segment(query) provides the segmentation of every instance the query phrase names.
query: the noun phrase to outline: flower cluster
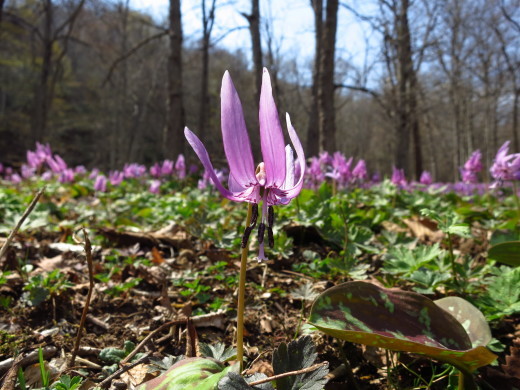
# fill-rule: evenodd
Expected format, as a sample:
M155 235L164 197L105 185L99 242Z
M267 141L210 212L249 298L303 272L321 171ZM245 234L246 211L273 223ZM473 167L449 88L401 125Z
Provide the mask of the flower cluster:
M509 146L509 141L506 141L497 152L494 162L490 169L490 172L495 181L491 186L494 188L500 185L505 181L516 181L520 180L520 153L508 154Z
M478 183L478 174L483 168L481 160L482 158L481 151L477 150L472 153L469 159L465 162L464 166L460 168L461 178L464 183Z

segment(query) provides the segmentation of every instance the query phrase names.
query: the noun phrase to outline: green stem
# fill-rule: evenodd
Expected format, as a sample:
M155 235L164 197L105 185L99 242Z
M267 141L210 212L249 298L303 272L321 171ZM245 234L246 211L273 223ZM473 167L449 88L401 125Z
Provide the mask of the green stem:
M247 241L245 247L241 249L241 259L239 283L238 296L237 328L237 359L240 365L240 372L243 372L243 350L244 352L243 343L244 323L245 301L246 270L247 265L248 249ZM246 228L250 225L252 213L252 203L248 203L248 210L246 220Z
M518 195L518 189L516 181L513 181L513 196L515 200L517 208L518 213L518 217L520 220L520 199Z
M455 257L453 251L453 247L451 234L449 233L447 233L448 240L448 244L450 259L451 263L452 275L454 279L454 280L458 285L458 280L455 265Z
M476 384L475 380L472 374L464 372L460 369L459 373L458 390L477 390L478 388Z

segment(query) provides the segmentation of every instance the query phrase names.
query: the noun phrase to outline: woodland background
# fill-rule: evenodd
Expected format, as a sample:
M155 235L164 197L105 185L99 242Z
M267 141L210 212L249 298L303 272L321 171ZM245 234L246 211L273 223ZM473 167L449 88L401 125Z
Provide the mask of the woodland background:
M423 169L431 171L435 180L457 180L460 167L473 150L480 149L488 168L500 144L511 139L511 152L519 152L520 44L520 0L366 0L361 8L356 0L300 0L314 11L315 57L302 67L295 53L280 50L280 37L273 32L272 19L261 13L269 1L250 0L249 9L237 4L234 11L242 14L251 35L251 44L233 52L220 46L213 27L220 24L215 11L225 3L219 0L193 0L194 7L200 7L200 37L183 37L181 0L170 0L168 18L163 24L129 7L129 0L0 0L0 162L16 166L25 160L25 151L33 148L36 141L47 142L71 165L82 164L90 168L117 169L127 162L151 163L183 153L191 160L182 131L185 124L204 140L217 168L225 163L220 133L220 84L224 70L229 69L242 101L254 150L259 151L257 119L259 79L263 65L270 70L282 123L285 128L284 112L289 112L309 157L325 150L366 159L369 169L387 175L395 164L417 178ZM348 53L335 51L337 41L351 38L337 35L337 26L347 22L338 17L340 8L348 10L360 23L370 26L370 36L378 42L372 55L360 66ZM234 1L226 0L226 6L233 8Z

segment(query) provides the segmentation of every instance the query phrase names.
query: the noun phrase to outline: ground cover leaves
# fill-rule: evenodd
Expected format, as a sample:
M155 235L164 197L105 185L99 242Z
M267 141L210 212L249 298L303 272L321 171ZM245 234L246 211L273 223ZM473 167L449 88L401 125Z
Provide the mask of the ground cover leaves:
M186 354L185 317L192 316L200 341L214 346L217 340L227 347L232 347L239 248L246 208L223 199L210 191L196 190L193 183L170 183L162 195L148 194L137 180L107 193L95 194L88 179L74 187L51 183L33 215L16 237L0 267L0 367L18 351L29 353L41 345L55 347L54 355L45 356L51 367L61 351L71 351L88 284L86 266L80 244L73 241L74 231L85 225L93 243L96 288L82 345L80 366L85 383L100 383L109 373L99 354L105 348L121 349L127 340L137 344L167 321L180 320L178 324L160 332L142 349L158 359ZM270 259L265 265L251 261L247 277L246 335L249 362L270 376L274 374L270 356L272 351L308 329L305 319L309 313L312 295L349 280L361 279L384 286L420 292L433 299L454 295L463 296L482 311L490 323L494 339L506 347L498 351L500 365L493 369L503 372L509 347L519 335L518 274L511 266L495 264L487 258L490 243L499 231L511 238L516 233L511 227L513 200L507 196L499 201L492 195L465 197L452 194L396 191L384 184L379 187L359 189L333 195L330 186L325 185L317 191L304 190L299 198L287 206L276 209L275 250L268 253ZM331 371L343 364L339 351L348 348L356 379L367 388L382 389L390 378L365 358L360 345L349 346L313 333L319 361L329 361ZM5 233L10 230L40 184L36 182L0 191L0 230ZM469 227L470 237L453 236L451 252L445 235L429 222L427 234L410 221L420 221L425 207L439 214L453 213ZM417 378L398 363L390 368L403 388L413 384ZM428 379L432 374L431 364L419 359L411 362L400 359ZM458 279L453 279L450 252L454 255ZM253 236L250 258L255 256L258 244ZM350 382L343 376L330 381L341 385Z

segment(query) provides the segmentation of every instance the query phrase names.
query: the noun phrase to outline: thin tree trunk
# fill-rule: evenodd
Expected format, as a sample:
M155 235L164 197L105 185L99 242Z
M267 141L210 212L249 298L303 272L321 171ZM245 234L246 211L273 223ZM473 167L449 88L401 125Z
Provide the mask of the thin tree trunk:
M32 119L32 129L33 141L43 141L46 134L49 104L48 98L49 92L49 80L52 70L52 47L53 41L52 36L53 14L53 7L52 0L45 0L43 4L44 10L44 24L42 36L42 44L43 48L39 82L36 86L35 94L34 109Z
M318 90L319 127L320 137L320 150L332 152L336 151L336 135L335 116L334 95L335 91L334 80L334 69L335 47L337 24L337 17L339 4L338 0L328 0L326 7L326 18L323 27L322 46L319 83Z
M408 19L409 0L400 0L400 8L396 16L398 75L398 90L399 112L397 132L397 148L396 160L398 165L406 169L410 167L408 160L410 141L412 142L413 164L416 179L418 179L422 171L422 151L418 118L417 91L418 85L412 57L411 36Z
M315 24L315 56L313 70L313 79L311 93L311 101L310 114L308 124L306 144L306 151L307 155L314 156L318 155L320 147L319 137L318 110L318 87L320 74L322 38L323 22L323 5L322 0L311 0L311 4L313 8Z
M0 23L2 22L3 10L5 2L5 0L0 0Z
M209 94L208 90L209 80L209 53L211 34L213 26L215 14L215 6L216 0L213 0L208 15L206 12L206 0L201 0L203 33L202 40L202 69L200 91L199 120L198 125L198 130L202 138L204 138L206 131L208 111L209 101Z
M181 19L181 0L170 0L169 7L169 17L170 27L169 31L170 45L170 52L168 60L168 96L167 125L163 144L165 148L163 151L164 157L175 158L179 154L184 152L184 137L183 133L184 119L182 78L182 40L183 42Z
M261 18L260 15L259 0L251 0L251 14L242 14L248 21L251 38L253 60L255 79L255 101L258 106L259 103L263 70L263 60L260 29L260 22Z

